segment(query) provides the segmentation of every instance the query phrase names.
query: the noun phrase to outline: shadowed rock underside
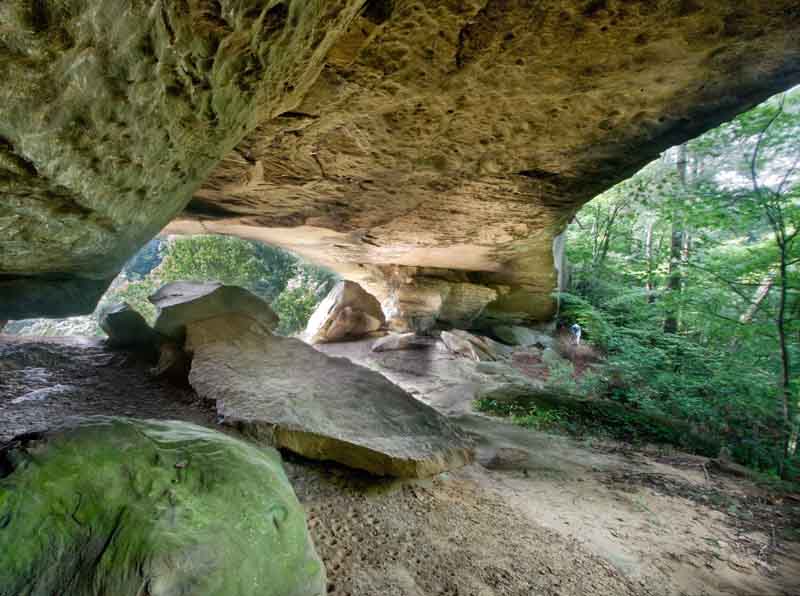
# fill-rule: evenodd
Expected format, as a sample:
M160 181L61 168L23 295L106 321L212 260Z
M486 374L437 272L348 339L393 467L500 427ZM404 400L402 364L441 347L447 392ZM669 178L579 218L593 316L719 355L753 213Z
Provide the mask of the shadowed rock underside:
M285 246L364 285L390 310L437 318L441 314L417 300L456 304L443 320L472 323L478 315L492 319L547 318L553 311L553 240L580 205L640 167L670 145L684 141L800 81L800 9L793 0L731 2L684 0L497 0L203 3L193 0L186 12L165 1L162 10L139 11L121 0L69 3L39 2L40 14L18 0L0 8L2 18L15 32L0 29L0 73L15 84L0 91L0 179L9 189L0 216L4 244L0 265L3 288L25 288L25 275L54 287L80 279L107 280L131 252L191 201L169 230L187 233L217 231ZM0 301L0 314L57 311L45 299L26 303L26 290L17 299ZM111 13L123 25L106 26Z

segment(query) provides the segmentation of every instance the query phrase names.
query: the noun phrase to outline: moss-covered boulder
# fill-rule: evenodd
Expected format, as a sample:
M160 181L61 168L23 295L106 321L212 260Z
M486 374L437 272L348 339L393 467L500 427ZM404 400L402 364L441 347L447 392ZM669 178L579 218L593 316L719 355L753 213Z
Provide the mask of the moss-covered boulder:
M82 420L73 428L18 438L0 450L0 596L38 595L104 596L314 596L324 593L325 572L308 535L304 514L283 471L277 451L253 446L215 431L185 423L99 417Z

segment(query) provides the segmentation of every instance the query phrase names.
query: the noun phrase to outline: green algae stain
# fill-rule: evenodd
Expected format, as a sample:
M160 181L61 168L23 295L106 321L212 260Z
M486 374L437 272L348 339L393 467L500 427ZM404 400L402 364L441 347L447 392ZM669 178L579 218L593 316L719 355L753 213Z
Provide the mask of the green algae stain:
M0 480L0 596L69 594L73 596L147 596L316 596L324 592L325 574L307 531L304 513L283 471L276 451L253 446L214 431L182 422L143 421L120 418L95 417L83 420L78 427L15 443L5 454L7 476Z

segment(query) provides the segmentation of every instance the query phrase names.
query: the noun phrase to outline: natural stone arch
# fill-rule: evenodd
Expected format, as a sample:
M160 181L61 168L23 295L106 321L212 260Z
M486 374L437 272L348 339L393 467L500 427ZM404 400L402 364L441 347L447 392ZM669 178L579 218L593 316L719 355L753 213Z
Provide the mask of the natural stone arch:
M24 114L30 96L14 91L0 107L0 133L10 141L4 163L17 163L17 174L46 208L39 211L14 206L1 215L14 235L0 267L6 278L0 289L16 297L0 299L0 314L25 310L26 283L60 287L108 278L126 254L194 197L170 230L225 232L275 243L333 268L379 295L389 296L397 278L412 286L467 284L496 291L498 297L483 306L483 314L542 318L553 311L548 296L555 284L551 247L554 239L580 205L643 165L668 146L684 141L800 81L800 11L792 0L697 3L690 0L408 1L288 3L280 31L265 42L279 59L261 72L262 79L241 95L242 132L220 128L197 142L206 149L203 169L173 162L178 179L193 171L192 183L171 194L169 210L148 193L147 200L160 206L149 210L126 195L109 201L85 184L73 194L89 215L59 214L51 181L38 172L81 172L79 154L36 153L24 139L43 132L40 121L28 118L8 133L9 115ZM265 35L265 28L247 25L247 14L261 24L284 13L275 3L252 2L242 16L223 1L221 14L238 36ZM34 42L22 37L0 47L5 77L28 73L29 66L16 55ZM174 14L179 31L200 31L199 38L215 37L199 2L186 14ZM49 249L31 221L43 221L74 240L60 245L57 261L42 257ZM133 140L130 153L140 152L149 132L172 121L159 103L152 110L154 124ZM86 227L90 218L105 218L125 234L110 235ZM29 314L56 313L55 305L42 301L27 306ZM103 162L92 182L116 183ZM122 144L130 124L125 122L108 137ZM32 105L53 111L56 104L46 98ZM146 171L154 185L173 179ZM231 62L231 72L250 73L246 65ZM98 6L124 5L121 0L94 0ZM150 13L147 27L159 29L158 19ZM208 79L212 96L219 89L213 76ZM179 34L175 43L194 43ZM124 62L121 50L110 59ZM304 26L316 34L304 37Z

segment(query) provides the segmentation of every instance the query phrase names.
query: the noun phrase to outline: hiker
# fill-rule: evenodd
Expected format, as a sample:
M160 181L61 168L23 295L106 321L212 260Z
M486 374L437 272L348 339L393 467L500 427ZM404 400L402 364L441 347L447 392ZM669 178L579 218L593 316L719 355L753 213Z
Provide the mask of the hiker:
M577 322L570 327L570 330L575 339L575 344L580 346L581 335L582 331L581 327Z

